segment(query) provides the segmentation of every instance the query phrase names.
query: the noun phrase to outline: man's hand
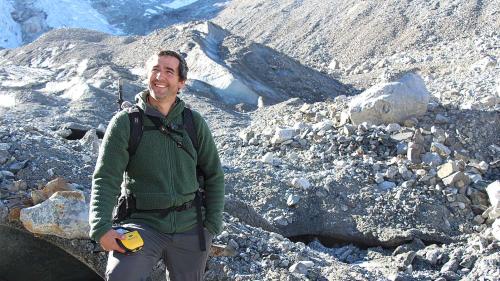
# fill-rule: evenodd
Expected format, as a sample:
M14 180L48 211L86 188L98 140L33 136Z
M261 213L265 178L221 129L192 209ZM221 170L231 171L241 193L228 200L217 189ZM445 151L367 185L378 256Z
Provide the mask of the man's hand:
M99 242L102 248L106 251L117 251L121 253L125 253L124 249L120 247L116 241L116 239L122 240L124 239L123 235L122 235L113 229L112 229L107 232L101 237Z

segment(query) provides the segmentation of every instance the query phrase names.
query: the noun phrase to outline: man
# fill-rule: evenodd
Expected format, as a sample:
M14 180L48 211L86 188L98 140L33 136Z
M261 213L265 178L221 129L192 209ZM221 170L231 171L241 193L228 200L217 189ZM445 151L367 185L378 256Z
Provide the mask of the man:
M188 69L184 59L174 51L161 51L149 59L146 65L149 89L136 95L137 106L144 112L143 121L144 127L154 128L154 119L159 120L164 127L169 129L167 133L156 130L145 130L134 154L130 156L128 150L131 127L128 112L124 110L115 115L110 122L103 140L93 176L89 221L91 226L90 235L104 250L109 251L106 273L106 280L146 280L159 259L163 258L166 264L169 279L175 281L191 281L202 280L208 254L213 236L221 232L224 195L223 173L214 141L206 123L198 113L193 111L193 118L198 144L198 150L194 147L184 127L182 113L186 104L176 96L185 85ZM144 241L144 247L136 253L127 254L117 241L125 238L112 228L112 211L122 190L135 197L136 209L151 211L134 212L120 224L131 231L137 230ZM197 164L204 176L205 202L203 210L203 228L198 228L197 217L197 209L193 203L198 187L196 168ZM176 209L163 215L154 210L174 208ZM205 241L205 251L202 250L203 241Z

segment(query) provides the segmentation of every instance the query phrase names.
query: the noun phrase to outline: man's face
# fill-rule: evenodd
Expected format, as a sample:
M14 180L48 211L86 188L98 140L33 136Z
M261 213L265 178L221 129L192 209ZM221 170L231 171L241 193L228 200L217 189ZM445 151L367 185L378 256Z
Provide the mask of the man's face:
M168 97L175 96L182 87L184 87L185 81L180 81L179 70L179 61L177 58L170 56L155 56L149 61L148 68L148 77L150 94L155 100L160 101Z

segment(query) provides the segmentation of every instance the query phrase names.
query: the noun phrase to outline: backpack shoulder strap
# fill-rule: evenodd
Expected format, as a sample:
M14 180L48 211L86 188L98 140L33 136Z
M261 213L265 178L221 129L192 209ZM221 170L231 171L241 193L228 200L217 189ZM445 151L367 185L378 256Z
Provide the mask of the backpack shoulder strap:
M143 110L136 105L133 106L126 109L127 111L130 122L130 131L129 142L128 147L129 157L132 157L135 153L142 137L144 129L143 122Z
M206 251L205 238L203 227L202 207L206 207L205 181L205 177L203 172L197 162L196 168L196 172L199 188L195 195L195 204L197 211L197 221L199 240L199 244L201 251ZM191 140L193 145L198 153L199 145L196 132L192 110L186 107L185 107L182 113L183 123L184 128L187 132Z
M187 132L196 151L198 152L199 148L199 147L196 130L195 128L193 115L192 110L186 107L185 107L182 113L183 123L184 128Z

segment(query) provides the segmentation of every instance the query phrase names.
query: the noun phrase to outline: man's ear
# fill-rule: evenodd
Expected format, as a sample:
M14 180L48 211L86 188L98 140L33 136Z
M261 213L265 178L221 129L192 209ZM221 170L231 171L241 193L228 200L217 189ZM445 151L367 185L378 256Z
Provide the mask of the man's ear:
M179 81L179 85L178 83L179 89L182 89L185 85L186 80L182 80L184 81Z

